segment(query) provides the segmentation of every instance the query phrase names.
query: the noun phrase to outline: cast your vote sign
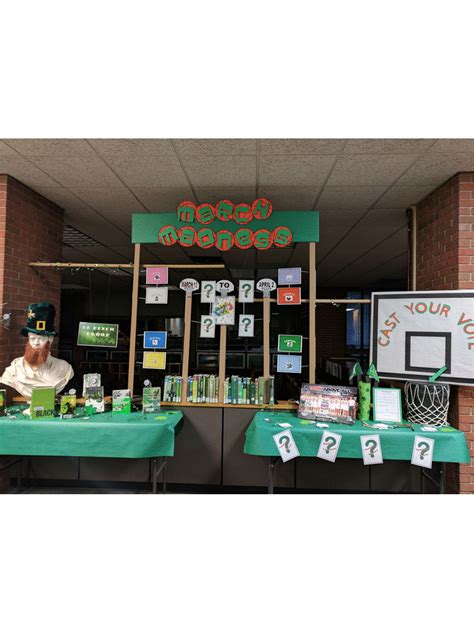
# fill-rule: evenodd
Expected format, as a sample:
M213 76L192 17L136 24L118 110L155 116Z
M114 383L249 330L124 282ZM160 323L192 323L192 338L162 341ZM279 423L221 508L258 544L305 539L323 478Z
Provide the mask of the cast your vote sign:
M427 380L441 368L446 367L439 381L444 383L474 385L474 290L453 291L395 292L372 293L371 336L371 361L375 364L379 376L404 380Z

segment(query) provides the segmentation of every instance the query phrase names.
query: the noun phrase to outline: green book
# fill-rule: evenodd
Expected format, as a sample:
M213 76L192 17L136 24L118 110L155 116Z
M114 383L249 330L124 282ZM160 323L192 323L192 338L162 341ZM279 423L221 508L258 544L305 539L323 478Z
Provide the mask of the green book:
M118 390L113 390L112 395L112 414L131 414L131 393L129 389L120 389Z
M53 418L55 411L55 397L56 393L54 387L41 387L39 388L33 388L30 408L31 410L31 418L34 419Z
M76 413L76 393L72 394L69 394L61 396L60 403L60 414L61 418L65 419L74 417Z
M1 389L0 392L0 416L5 416L6 410L6 390Z
M84 412L88 415L96 413L104 412L105 408L104 399L104 387L100 386L94 386L86 387L85 392L85 408Z
M257 404L262 406L265 402L265 379L263 376L259 376L261 377L258 377L258 393L257 397L258 399Z
M142 406L142 414L160 412L161 396L161 387L143 387Z
M275 404L275 380L274 376L270 376L269 379L269 391L268 402L271 406Z

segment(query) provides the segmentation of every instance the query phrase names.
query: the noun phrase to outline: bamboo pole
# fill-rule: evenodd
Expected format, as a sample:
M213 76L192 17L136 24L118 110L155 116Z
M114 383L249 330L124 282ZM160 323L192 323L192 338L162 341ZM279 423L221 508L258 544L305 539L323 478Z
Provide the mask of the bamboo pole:
M185 300L184 328L183 351L182 381L182 387L181 402L187 402L187 382L189 370L190 340L192 320L191 321L192 311L192 292L187 292Z
M108 263L84 263L62 262L31 262L28 264L32 267L36 267L87 268L134 268L134 264L130 263L120 263L116 264ZM158 267L182 269L225 269L225 264L159 264L143 264L139 267L145 269L149 267Z
M140 255L140 244L136 243L134 249L134 267L133 272L132 295L131 320L130 331L129 356L128 381L128 387L133 396L134 382L136 341L137 323L138 301L139 279Z
M411 251L411 290L415 292L417 284L416 273L417 246L417 206L411 206L412 212Z
M316 243L309 243L309 383L314 384L316 380L316 297Z
M221 324L220 329L220 336L219 359L219 402L224 404L224 383L226 376L226 346L227 330L227 326Z
M268 391L267 386L270 375L270 301L271 301L270 297L264 297L263 300L263 367L263 376L265 380L265 403L267 403L267 395Z

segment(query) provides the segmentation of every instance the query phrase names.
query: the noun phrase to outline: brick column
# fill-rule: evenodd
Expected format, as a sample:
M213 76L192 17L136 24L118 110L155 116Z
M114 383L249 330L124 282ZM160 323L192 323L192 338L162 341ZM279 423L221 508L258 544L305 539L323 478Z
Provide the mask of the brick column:
M20 330L26 323L27 307L29 303L45 301L53 303L57 310L55 325L59 327L60 289L61 279L60 272L50 269L40 270L41 277L28 265L34 261L61 261L62 251L63 210L8 175L0 175L0 303L7 303L1 309L3 313L12 313L10 329L0 328L0 372L13 360L24 353L25 338L20 335Z
M417 237L417 290L437 290L474 289L474 173L460 173L453 177L423 200L417 207L418 232ZM465 432L473 461L474 463L474 387L451 387L450 412L450 423ZM466 465L453 465L448 465L447 487L451 493L474 493L474 464Z

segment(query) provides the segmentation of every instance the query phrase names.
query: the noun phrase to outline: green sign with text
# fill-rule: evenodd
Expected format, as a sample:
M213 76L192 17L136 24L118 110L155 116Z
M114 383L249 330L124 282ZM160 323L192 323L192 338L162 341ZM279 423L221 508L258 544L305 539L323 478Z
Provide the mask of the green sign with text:
M288 335L280 334L278 337L278 352L284 352L301 353L302 349L302 335Z

